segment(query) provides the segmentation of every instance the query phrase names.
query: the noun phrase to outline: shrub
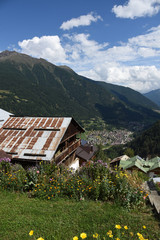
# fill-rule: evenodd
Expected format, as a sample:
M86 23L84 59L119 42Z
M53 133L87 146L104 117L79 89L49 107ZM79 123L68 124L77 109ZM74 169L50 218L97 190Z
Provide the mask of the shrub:
M135 207L140 207L144 206L144 201L147 195L144 191L143 193L140 183L137 182L139 181L136 181L135 177L130 174L127 174L124 170L123 172L119 169L117 169L115 173L114 175L113 173L113 180L115 187L114 197L120 204L128 209Z
M38 181L38 177L40 172L38 168L36 167L30 167L32 168L28 168L26 172L27 180L26 184L25 185L27 190L33 190L34 186L36 185Z
M0 170L5 172L6 173L10 171L11 166L10 162L11 162L10 158L3 157L5 158L0 158Z
M109 171L107 163L102 161L103 160L99 160L94 162L92 161L90 161L83 165L84 166L80 169L79 174L79 175L83 177L86 176L86 177L91 179L94 180L98 178L100 178L102 180L105 175L109 176Z

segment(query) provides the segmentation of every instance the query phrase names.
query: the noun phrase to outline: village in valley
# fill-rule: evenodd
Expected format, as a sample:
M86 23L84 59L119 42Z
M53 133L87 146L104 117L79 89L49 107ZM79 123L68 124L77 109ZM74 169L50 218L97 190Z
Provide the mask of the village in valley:
M100 144L104 146L111 146L116 145L125 144L133 140L133 134L136 132L142 131L143 127L144 129L144 125L143 123L135 122L130 122L126 123L120 122L121 126L124 126L115 128L110 124L106 124L106 122L99 118L93 118L88 121L82 121L85 131L84 139L91 144L99 145Z
M113 130L109 130L111 131L105 130L101 130L103 131L97 130L97 131L95 130L89 131L86 138L89 143L97 145L101 144L104 145L114 145L125 144L129 142L133 139L133 132L129 131L126 129L118 130L120 129L117 129Z

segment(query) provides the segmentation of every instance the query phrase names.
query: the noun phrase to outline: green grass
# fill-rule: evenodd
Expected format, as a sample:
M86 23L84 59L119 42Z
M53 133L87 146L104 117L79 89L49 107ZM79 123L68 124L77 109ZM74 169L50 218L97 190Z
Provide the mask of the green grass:
M17 194L6 192L0 192L0 201L1 205L0 210L0 240L21 240L34 239L28 235L29 231L33 229L36 239L41 236L46 240L58 239L61 240L68 240L73 238L73 236L78 235L83 232L85 232L91 236L96 232L102 236L106 236L106 232L111 229L113 230L116 224L127 225L129 229L127 231L146 233L143 235L146 236L150 239L158 240L160 235L159 223L152 214L150 208L148 208L142 211L135 211L127 212L125 209L107 202L106 203L89 201L82 201L78 202L69 200L47 201L29 198L22 194ZM141 227L144 225L147 227L145 230ZM135 236L134 240L138 238ZM86 239L92 239L91 237Z

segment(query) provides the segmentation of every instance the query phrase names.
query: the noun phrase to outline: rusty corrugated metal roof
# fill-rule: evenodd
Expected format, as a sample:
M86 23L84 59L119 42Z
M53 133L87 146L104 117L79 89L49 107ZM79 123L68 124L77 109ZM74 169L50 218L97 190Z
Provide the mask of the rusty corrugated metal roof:
M44 160L48 161L52 159L68 127L71 122L72 118L67 117L65 118L59 117L61 118L43 117L10 117L5 123L1 129L0 127L0 148L6 152L11 154L13 159L16 158L17 159L40 160L38 161Z

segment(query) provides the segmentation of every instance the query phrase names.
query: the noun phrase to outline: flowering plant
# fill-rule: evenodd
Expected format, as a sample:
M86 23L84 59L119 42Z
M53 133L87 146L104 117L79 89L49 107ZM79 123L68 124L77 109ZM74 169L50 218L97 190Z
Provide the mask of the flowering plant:
M11 166L10 161L11 163L11 159L9 158L3 157L5 158L0 158L0 168L1 170L6 172L10 171Z

